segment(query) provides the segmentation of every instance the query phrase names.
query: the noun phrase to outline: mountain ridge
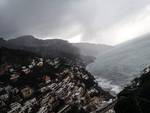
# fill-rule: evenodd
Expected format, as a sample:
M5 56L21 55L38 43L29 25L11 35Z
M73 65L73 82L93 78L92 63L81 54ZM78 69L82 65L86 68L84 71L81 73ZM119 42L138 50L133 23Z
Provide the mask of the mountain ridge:
M42 56L50 56L48 55L54 56L48 52L50 52L55 53L53 54L60 53L55 56L59 56L61 54L70 54L79 56L82 55L87 57L91 57L93 59L100 53L101 53L111 48L111 46L103 45L99 44L83 43L79 43L73 44L75 43L69 43L68 41L60 39L49 39L45 40L36 38L34 36L30 35L25 35L13 39L5 40L1 38L0 43L0 45L6 47L10 48L19 49L25 50L38 53L40 52Z

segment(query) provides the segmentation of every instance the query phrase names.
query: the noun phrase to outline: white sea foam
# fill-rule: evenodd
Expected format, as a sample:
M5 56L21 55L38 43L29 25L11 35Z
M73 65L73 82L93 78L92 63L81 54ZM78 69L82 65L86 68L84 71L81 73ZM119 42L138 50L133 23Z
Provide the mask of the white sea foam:
M112 84L112 82L107 80L108 79L106 79L99 77L95 76L97 77L95 77L97 82L98 82L99 86L103 88L103 89L108 91L116 95L117 94L121 91L121 87L117 85Z

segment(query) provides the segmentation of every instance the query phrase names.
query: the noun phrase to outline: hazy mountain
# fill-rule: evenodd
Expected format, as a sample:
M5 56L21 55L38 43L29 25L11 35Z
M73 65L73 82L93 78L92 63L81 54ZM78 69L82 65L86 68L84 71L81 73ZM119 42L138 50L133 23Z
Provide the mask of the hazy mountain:
M22 36L17 38L8 40L9 41L2 39L4 38L0 38L0 46L9 48L18 49L24 50L32 52L39 54L43 56L49 56L54 57L59 56L59 57L63 56L75 57L79 57L87 62L92 62L98 54L104 52L109 49L111 48L111 46L96 44L82 43L78 43L74 44L70 43L67 41L59 39L52 39L44 40L38 39L30 35L25 35L27 36Z
M70 56L75 57L80 56L80 54L79 49L66 41L58 39L42 40L35 38L32 36L28 35L26 36L22 36L15 39L11 39L7 41L2 39L1 38L0 45L2 46L15 49L19 49L28 51L32 52L37 53L43 56L50 56L54 57L59 56Z
M0 38L0 46L5 46L6 45L6 41L2 38Z
M88 70L94 74L101 78L104 78L110 81L112 81L113 84L122 85L126 84L126 83L135 77L135 74L140 73L141 70L145 67L150 64L150 35L145 35L145 36L121 44L106 52L98 56L98 57L95 61L95 62L88 66Z
M80 49L81 54L85 55L86 56L92 56L97 57L98 54L101 54L106 51L112 48L112 46L105 45L103 44L99 44L85 43L77 43L73 44L73 45Z
M40 40L32 36L28 35L24 36L18 37L17 38L8 40L8 43L10 43L14 45L22 46L29 47L37 47L43 45L44 41L42 40Z

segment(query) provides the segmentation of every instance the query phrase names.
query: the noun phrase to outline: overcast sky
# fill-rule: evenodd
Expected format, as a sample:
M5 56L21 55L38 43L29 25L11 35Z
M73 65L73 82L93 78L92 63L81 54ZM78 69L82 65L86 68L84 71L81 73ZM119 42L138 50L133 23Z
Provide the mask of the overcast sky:
M150 0L0 0L0 36L7 39L13 38L22 35L33 35L39 38L59 38L71 41L72 42L87 42L102 43L114 45L139 36L150 32Z

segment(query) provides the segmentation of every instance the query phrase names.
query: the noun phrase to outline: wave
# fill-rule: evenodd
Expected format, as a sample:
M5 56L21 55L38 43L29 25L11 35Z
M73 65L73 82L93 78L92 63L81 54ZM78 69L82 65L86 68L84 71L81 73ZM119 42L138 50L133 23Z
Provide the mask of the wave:
M110 81L106 79L102 78L98 76L95 76L95 78L99 85L100 86L105 90L109 91L111 94L115 95L119 93L122 89L121 86L112 84L112 81Z

